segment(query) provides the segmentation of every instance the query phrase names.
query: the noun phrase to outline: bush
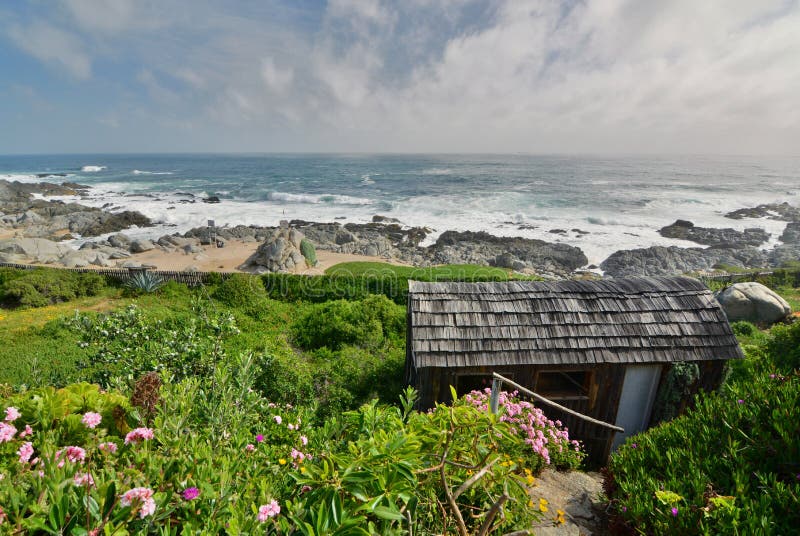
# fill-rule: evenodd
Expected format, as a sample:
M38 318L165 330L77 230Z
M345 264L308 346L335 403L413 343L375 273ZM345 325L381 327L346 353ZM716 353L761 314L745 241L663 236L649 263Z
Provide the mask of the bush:
M663 534L727 534L792 533L800 521L797 498L800 494L800 395L800 376L765 375L742 383L725 396L710 395L700 397L696 407L685 415L632 438L611 458L604 486L612 504L618 528L630 533Z
M339 300L313 306L310 310L298 319L292 327L293 338L300 347L309 350L325 347L335 351L345 345L357 345L363 347L377 347L388 338L403 336L405 324L405 311L383 296L374 295L360 301Z
M306 239L302 239L300 245L300 250L302 254L305 259L308 266L312 267L317 265L317 259L315 249L312 243Z
M153 371L159 372L170 382L193 376L207 376L223 354L221 344L224 338L238 331L233 318L228 314L211 315L203 308L196 308L194 317L189 319L174 317L166 321L146 318L134 304L124 309L107 315L78 315L67 324L82 335L81 346L91 349L82 369L83 377L106 386L120 382L129 386L143 374Z
M721 392L697 397L695 407L683 416L629 439L610 460L605 485L612 508L612 524L620 532L655 534L791 534L800 521L797 499L800 491L800 323L789 326L775 325L767 337L751 337L757 344L744 345L746 359L731 363L732 372ZM747 334L750 330L741 323L737 331Z
M271 299L290 302L301 301L320 303L343 299L348 300L361 300L372 294L380 294L399 304L405 304L407 300L407 280L401 280L394 276L369 277L353 276L306 276L290 274L265 274L261 276L265 287Z
M6 300L11 300L13 304L25 307L41 307L60 302L70 301L79 297L97 295L105 286L105 279L98 274L73 272L61 270L35 269L26 272L19 276L10 276L4 284L3 295Z
M751 337L758 332L758 328L750 322L743 321L732 322L731 327L734 334L740 337Z
M254 308L263 307L268 295L261 278L256 276L241 274L233 274L218 285L212 294L213 298L231 307L249 310Z

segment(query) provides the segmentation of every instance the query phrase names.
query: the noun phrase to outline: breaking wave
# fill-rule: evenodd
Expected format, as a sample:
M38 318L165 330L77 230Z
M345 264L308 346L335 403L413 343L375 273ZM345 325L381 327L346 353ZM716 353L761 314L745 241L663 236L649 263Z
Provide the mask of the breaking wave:
M271 192L268 196L269 200L287 203L316 204L330 204L353 205L370 205L374 202L369 199L355 197L343 195L329 194L321 194L317 195L309 194L296 194L281 192Z
M98 172L107 169L107 167L105 166L91 165L86 165L81 168L81 172Z

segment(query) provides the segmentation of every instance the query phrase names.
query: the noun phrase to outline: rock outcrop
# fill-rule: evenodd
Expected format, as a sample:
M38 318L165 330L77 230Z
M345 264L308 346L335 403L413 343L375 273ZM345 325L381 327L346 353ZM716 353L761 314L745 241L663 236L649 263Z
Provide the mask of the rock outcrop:
M758 246L769 240L770 234L759 228L749 228L741 232L728 227L724 229L696 227L691 221L677 220L673 224L663 227L658 231L661 236L691 241L699 244L732 248L739 248L747 246Z
M614 277L672 275L711 269L721 265L757 268L768 266L769 260L766 254L752 246L738 249L720 248L687 248L654 246L647 248L617 251L601 263L600 267L606 274Z
M248 258L240 267L241 269L258 273L269 272L289 272L297 266L305 266L305 260L299 248L304 236L299 230L291 228L278 228L266 241L259 246L255 253Z
M564 244L547 242L539 240L516 237L499 237L483 232L467 232L445 231L432 246L424 249L423 257L427 259L427 264L478 264L509 268L519 271L526 270L556 274L566 274L588 264L588 259L579 248Z
M731 322L743 320L762 325L769 325L782 320L791 314L791 307L782 297L760 283L753 282L735 283L715 296Z
M792 206L787 202L781 203L764 204L749 208L743 208L728 213L724 216L732 219L755 218L765 218L775 220L791 222L792 221L800 221L800 208Z
M67 239L77 235L85 237L97 236L122 230L135 226L142 227L152 226L151 220L139 212L133 211L110 212L97 208L84 206L77 203L70 203L34 198L33 194L39 194L43 196L64 195L77 195L85 192L88 187L73 183L64 183L60 185L48 183L23 183L0 180L0 225L17 230L23 237L44 238L56 241Z

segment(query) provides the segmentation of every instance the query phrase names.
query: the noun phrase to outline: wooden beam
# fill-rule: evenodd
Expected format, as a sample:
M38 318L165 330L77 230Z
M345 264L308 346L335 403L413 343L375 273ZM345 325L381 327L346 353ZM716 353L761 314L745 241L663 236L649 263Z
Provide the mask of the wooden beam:
M592 423L620 432L624 432L623 428L598 420L565 407L538 394L494 372L493 373L493 379L492 400L494 400L495 394L495 382L501 382L509 385L525 393L542 402L574 416ZM497 395L499 398L499 388ZM496 413L496 406L494 410Z

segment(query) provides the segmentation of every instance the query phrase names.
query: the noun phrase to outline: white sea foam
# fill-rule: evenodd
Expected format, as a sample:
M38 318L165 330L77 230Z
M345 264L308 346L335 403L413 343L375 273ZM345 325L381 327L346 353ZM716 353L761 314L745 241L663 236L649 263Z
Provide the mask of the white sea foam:
M381 175L378 173L374 173L376 174L365 174L361 176L361 183L366 185L370 185L375 184L375 181L371 178L377 176Z
M436 176L447 175L452 175L452 169L448 168L430 168L422 170L421 175L432 175Z
M328 204L351 205L372 205L374 200L343 195L331 194L297 194L282 192L271 192L268 196L269 200L286 203L309 204Z
M170 175L175 174L172 172L168 172L146 171L135 169L132 172L132 174L137 175Z
M81 168L81 172L91 173L105 170L107 168L106 166L92 165L85 165Z

